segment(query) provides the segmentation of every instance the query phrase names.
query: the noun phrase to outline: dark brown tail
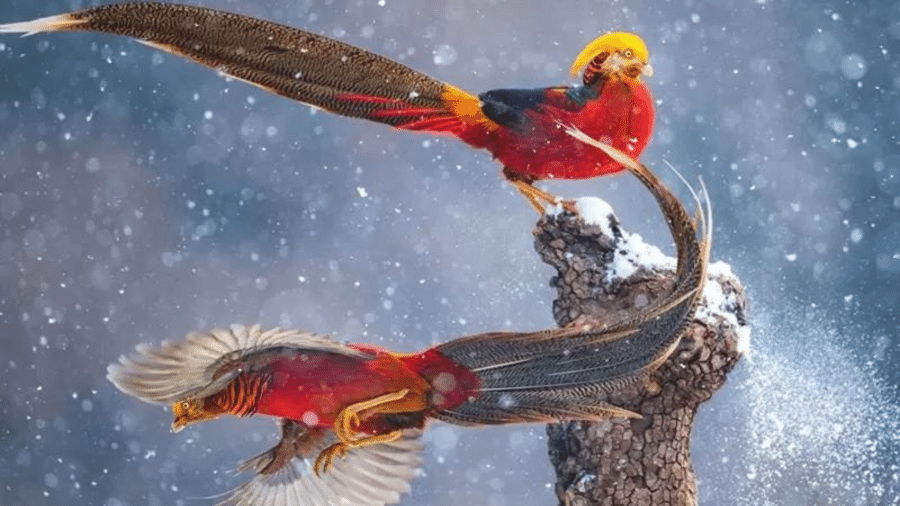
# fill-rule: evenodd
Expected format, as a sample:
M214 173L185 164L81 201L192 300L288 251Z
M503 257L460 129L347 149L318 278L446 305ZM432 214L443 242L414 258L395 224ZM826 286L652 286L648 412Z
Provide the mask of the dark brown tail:
M687 325L700 300L705 283L712 239L712 215L711 204L702 181L700 183L704 194L705 204L701 202L696 192L677 170L673 170L688 188L697 207L697 217L693 220L678 198L644 165L625 153L613 147L589 138L579 131L569 130L570 134L601 149L635 175L650 191L656 199L672 235L676 246L677 262L675 281L670 293L651 308L622 323L626 326L654 315L658 318L671 320L680 319L682 325L676 329L679 336ZM682 306L684 310L672 310L674 306ZM677 317L682 311L686 314L679 319ZM684 302L690 302L685 307Z
M471 111L480 111L476 97L387 58L348 44L303 30L247 16L194 6L156 3L136 3L107 5L26 22L0 25L0 32L29 34L53 31L94 31L134 37L153 47L188 58L273 93L342 115L372 120L402 128L450 132L460 135L472 122L485 121L484 117L463 119Z
M674 287L660 303L624 321L612 322L599 328L573 327L530 333L489 333L459 339L438 346L437 350L477 374L482 381L476 395L461 405L436 413L435 417L449 422L472 425L602 418L612 416L637 416L621 408L597 402L596 395L643 380L669 357L676 347L698 304L706 275L711 235L708 197L706 201L706 213L700 205L697 221L692 220L681 202L648 170L628 157L619 162L630 168L655 196L666 219L676 244L678 260Z

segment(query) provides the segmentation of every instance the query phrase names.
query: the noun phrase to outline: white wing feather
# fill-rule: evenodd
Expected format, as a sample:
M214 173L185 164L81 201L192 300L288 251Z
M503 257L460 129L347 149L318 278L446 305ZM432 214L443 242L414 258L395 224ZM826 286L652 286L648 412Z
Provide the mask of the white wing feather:
M336 458L329 469L318 477L313 471L313 459L319 452L337 440L332 432L313 449L309 458L295 457L277 471L267 474L259 473L246 483L237 488L231 496L218 506L384 506L398 502L401 495L410 491L409 481L415 477L422 462L421 430L409 429L397 441L348 450L345 456ZM244 470L264 467L270 450L240 466Z
M362 358L371 356L318 335L294 330L269 329L264 331L258 325L250 326L234 325L229 329L216 329L203 333L189 333L184 341L174 342L168 340L155 347L148 344L137 345L135 354L120 357L118 362L108 366L107 378L120 390L146 402L169 404L189 398L202 398L219 391L237 376L241 369L252 369L254 365L263 365L268 361L286 355L299 354L306 350L332 353Z

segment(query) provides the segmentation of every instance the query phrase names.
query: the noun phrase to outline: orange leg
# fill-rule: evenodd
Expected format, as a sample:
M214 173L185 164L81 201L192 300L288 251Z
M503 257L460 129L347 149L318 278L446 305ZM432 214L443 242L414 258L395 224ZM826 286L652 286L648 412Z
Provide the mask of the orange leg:
M341 442L333 444L321 451L314 464L314 471L317 476L327 471L335 458L342 458L350 448L359 448L376 444L392 442L398 440L402 434L402 430L397 430L389 433L365 437L356 439L348 443Z
M359 439L359 434L355 429L361 422L359 414L369 409L376 413L388 414L415 411L419 411L425 408L423 395L410 395L410 389L404 389L397 392L390 393L345 407L337 416L334 423L335 432L341 442L353 446L351 443Z
M546 211L545 205L541 202L551 205L561 204L565 210L578 214L573 201L562 201L557 197L550 193L535 187L526 181L509 179L509 181L529 202L539 214L543 215Z
M348 406L339 413L334 422L334 431L340 441L323 450L318 456L314 465L314 469L317 474L327 471L335 457L343 457L349 448L357 448L395 441L402 435L401 429L386 434L364 435L356 431L361 422L360 414L364 411L371 410L373 414L377 413L386 414L411 412L423 410L426 406L423 392L412 392L408 389L404 389L397 392L387 394Z

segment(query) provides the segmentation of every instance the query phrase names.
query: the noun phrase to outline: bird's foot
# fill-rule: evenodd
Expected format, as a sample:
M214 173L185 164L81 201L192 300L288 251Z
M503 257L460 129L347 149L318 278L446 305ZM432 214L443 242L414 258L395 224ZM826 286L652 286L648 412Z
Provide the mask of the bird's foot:
M560 200L556 202L566 211L571 213L575 215L579 214L575 200Z
M396 441L402 436L402 430L397 430L386 434L381 434L365 437L357 437L348 443L340 442L333 444L321 451L314 463L313 469L316 475L319 476L327 471L332 465L335 458L343 458L349 449L356 448L360 448L368 446Z
M536 211L541 215L545 214L547 210L547 206L561 205L565 210L574 214L578 213L575 202L570 200L562 200L558 197L550 193L535 187L526 181L509 179L509 181L529 202Z
M341 411L336 418L334 424L335 433L341 442L347 445L354 446L354 442L360 440L358 429L361 423L360 413L366 410L373 409L404 399L409 393L409 389L402 389L402 390L384 395L348 406Z
M345 443L336 443L329 446L320 452L315 461L313 469L317 477L324 473L331 467L332 463L335 458L343 458L349 448Z

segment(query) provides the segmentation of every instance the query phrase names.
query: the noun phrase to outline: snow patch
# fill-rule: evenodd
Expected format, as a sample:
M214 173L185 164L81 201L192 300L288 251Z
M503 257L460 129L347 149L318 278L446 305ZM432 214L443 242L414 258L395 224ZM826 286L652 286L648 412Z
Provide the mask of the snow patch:
M751 329L749 325L742 325L737 319L733 309L739 304L734 293L726 294L718 280L724 278L734 278L730 264L719 261L709 265L707 271L707 281L704 286L703 299L696 313L696 318L711 326L715 324L718 318L723 318L736 330L737 338L737 351L743 355L750 351L750 341Z
M666 255L656 246L646 243L639 234L628 233L623 231L614 253L614 257L607 274L606 282L627 278L635 273L639 268L643 267L649 270L674 270L676 266L676 259Z
M709 276L736 277L733 273L731 265L723 261L718 261L709 264L707 268L707 272Z
M583 197L575 200L576 209L586 224L599 226L604 234L610 237L615 237L610 226L610 222L615 216L613 209L608 203L601 199L596 197Z
M582 197L574 200L577 212L585 224L599 227L604 235L617 240L614 257L607 274L606 282L610 283L616 280L625 279L634 274L641 267L651 270L673 270L676 265L676 260L666 255L656 246L646 243L640 235L623 231L614 231L611 224L617 220L613 208L605 201L596 197ZM560 203L547 208L546 214L556 217L565 210Z

